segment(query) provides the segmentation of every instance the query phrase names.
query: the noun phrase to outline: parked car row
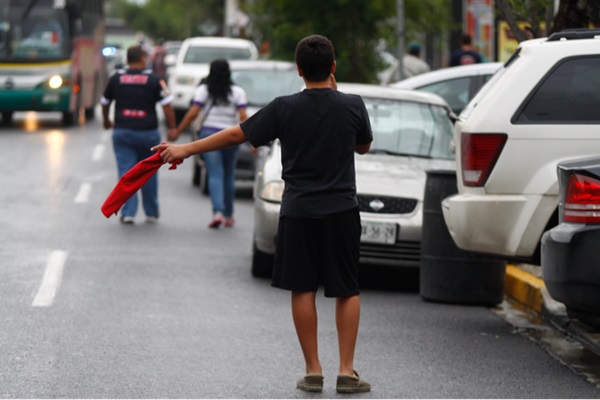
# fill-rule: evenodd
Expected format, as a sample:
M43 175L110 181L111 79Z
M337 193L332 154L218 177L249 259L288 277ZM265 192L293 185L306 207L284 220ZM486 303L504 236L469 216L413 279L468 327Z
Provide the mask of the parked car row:
M357 194L363 230L361 238L360 253L361 262L398 267L419 267L423 200L426 176L425 171L431 168L454 168L454 156L451 150L452 131L451 110L442 98L434 94L409 91L381 86L339 83L337 89L343 92L360 95L364 101L369 115L374 137L369 153L356 156L356 170ZM280 206L284 185L282 179L281 150L279 142L275 140L261 162L255 183L255 221L254 226L252 272L254 276L267 276L271 274L275 248Z

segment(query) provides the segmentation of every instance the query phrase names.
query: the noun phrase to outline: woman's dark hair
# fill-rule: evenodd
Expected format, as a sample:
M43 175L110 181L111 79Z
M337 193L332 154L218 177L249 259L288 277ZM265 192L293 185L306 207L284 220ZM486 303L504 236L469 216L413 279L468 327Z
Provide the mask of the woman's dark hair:
M306 80L312 82L321 82L327 80L331 73L331 69L335 59L335 52L332 42L326 37L319 35L311 35L301 40L298 44L295 51L295 59L296 63L303 73Z
M231 87L232 85L230 69L227 60L223 59L216 59L210 63L210 71L208 77L203 81L208 87L208 91L211 98L212 98L213 104L229 104L228 97L231 92Z

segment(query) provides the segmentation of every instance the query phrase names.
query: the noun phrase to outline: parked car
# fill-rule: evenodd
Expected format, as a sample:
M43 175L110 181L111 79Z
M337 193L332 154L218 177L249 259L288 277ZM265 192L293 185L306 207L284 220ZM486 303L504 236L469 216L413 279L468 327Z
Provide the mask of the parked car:
M201 80L208 75L210 64L213 60L220 58L231 60L254 60L258 58L258 51L256 46L253 42L244 39L217 37L193 37L185 40L182 44L177 56L175 64L170 72L168 85L175 99L172 104L179 121L189 108L195 91Z
M390 84L390 86L398 88L420 90L435 93L443 97L448 103L454 112L458 115L479 90L503 64L498 62L484 63L453 67L440 69L435 71L425 73Z
M375 85L347 84L340 83L337 90L362 96L369 114L374 137L369 153L356 156L355 162L358 200L363 230L360 249L361 262L399 267L418 267L420 263L420 250L423 200L427 169L434 168L446 169L455 167L450 146L452 134L451 110L442 98L434 94L408 91ZM273 141L257 174L255 189L252 273L256 276L268 276L272 270L281 201L284 185L282 178L281 149L279 142Z
M555 32L551 37L522 42L509 60L480 91L461 114L455 125L454 138L456 150L458 194L444 199L442 208L445 221L457 246L465 250L495 255L507 259L526 260L539 265L540 241L543 233L558 224L558 185L555 171L558 163L570 159L600 154L600 74L600 30Z
M283 61L265 60L254 60L252 61L231 61L230 66L233 82L241 87L246 91L248 102L247 112L250 117L261 108L277 97L294 93L299 91L304 87L304 83L297 70L295 63ZM252 181L256 174L256 157L252 154L251 147L247 142L241 145L236 166L236 180ZM208 187L207 176L202 157L196 156L194 164L193 183L200 186L203 193L208 193Z
M580 319L596 327L600 327L600 270L597 265L597 261L600 257L600 187L600 158L593 158L561 163L558 167L559 203L559 225L545 233L542 239L542 251L541 258L543 279L551 297L565 304L569 315Z

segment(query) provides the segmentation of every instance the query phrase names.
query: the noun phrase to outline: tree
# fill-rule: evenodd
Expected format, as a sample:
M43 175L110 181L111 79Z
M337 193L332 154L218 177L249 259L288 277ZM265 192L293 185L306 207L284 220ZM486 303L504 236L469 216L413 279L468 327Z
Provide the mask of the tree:
M125 0L112 0L115 4L111 5L111 12L128 21L132 28L143 31L149 36L156 38L162 37L167 40L182 40L188 37L201 35L200 23L209 19L215 21L220 27L219 29L222 33L223 9L223 0L149 0L143 5L132 3Z
M396 43L396 0L375 0L363 1L341 0L254 0L241 4L253 22L253 28L259 32L263 39L271 43L271 51L274 58L291 60L298 40L311 34L321 34L332 40L336 49L336 58L338 63L337 78L342 81L361 82L376 82L377 73L384 65L378 53L382 39L392 46ZM417 31L426 31L433 27L438 27L448 20L449 13L446 0L407 0L405 9L407 38L415 37Z
M564 29L581 28L587 28L590 22L594 0L561 0L556 15L554 15L554 10L555 4L554 0L497 0L498 10L503 19L505 19L511 30L514 36L519 42L530 39L532 37L544 37L551 33L560 31ZM519 22L526 22L530 28L527 31L520 29ZM542 26L542 21L545 25L545 30Z

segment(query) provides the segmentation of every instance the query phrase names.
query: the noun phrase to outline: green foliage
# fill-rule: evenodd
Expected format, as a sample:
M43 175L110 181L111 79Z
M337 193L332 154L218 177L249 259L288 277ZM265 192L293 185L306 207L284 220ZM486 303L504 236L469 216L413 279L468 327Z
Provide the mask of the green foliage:
M296 44L302 38L311 34L320 34L328 37L334 43L338 65L337 78L344 81L367 82L375 81L377 72L381 67L381 62L376 54L376 47L384 29L382 25L391 15L395 14L395 0L371 0L367 1L335 0L255 0L245 8L254 22L254 28L259 30L265 39L271 43L272 58L292 60Z
M247 3L245 9L254 21L254 28L260 31L264 39L270 41L273 58L292 60L296 44L302 38L311 34L321 34L331 39L336 49L336 57L338 65L336 76L340 81L359 82L376 82L376 74L384 66L377 54L382 38L391 49L396 47L396 0L254 0ZM407 0L405 6L405 30L407 42L418 37L418 33L440 33L450 26L449 18L451 14L448 0Z
M143 6L123 0L113 0L111 6L114 13L118 13L119 17L124 18L132 28L145 32L150 38L163 38L167 40L182 40L188 37L201 35L199 24L207 19L211 19L221 26L223 18L223 0L148 0Z

